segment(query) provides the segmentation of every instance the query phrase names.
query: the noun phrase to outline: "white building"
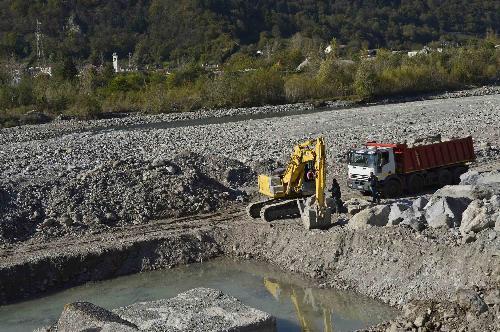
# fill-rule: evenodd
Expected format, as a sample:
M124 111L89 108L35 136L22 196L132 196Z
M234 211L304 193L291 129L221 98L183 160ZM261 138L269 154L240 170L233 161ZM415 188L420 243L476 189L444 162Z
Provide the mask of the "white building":
M118 56L116 52L114 53L113 54L113 66L115 73L118 73L120 70L118 60Z

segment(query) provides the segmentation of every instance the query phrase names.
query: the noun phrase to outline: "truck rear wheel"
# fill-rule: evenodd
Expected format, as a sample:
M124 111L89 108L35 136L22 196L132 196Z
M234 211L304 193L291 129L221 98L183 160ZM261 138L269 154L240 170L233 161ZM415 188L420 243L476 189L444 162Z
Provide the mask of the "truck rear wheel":
M408 192L411 194L415 194L420 192L423 190L425 182L423 177L419 174L413 174L409 177L408 182Z
M456 185L460 183L460 176L466 172L467 172L467 168L463 166L458 166L460 167L456 167L453 171L453 184L457 184Z
M385 182L382 191L385 197L389 198L393 198L401 196L402 192L402 187L400 182L395 179L392 179Z
M439 171L438 176L438 181L440 186L442 186L451 185L453 182L453 176L451 172L447 169L443 169Z

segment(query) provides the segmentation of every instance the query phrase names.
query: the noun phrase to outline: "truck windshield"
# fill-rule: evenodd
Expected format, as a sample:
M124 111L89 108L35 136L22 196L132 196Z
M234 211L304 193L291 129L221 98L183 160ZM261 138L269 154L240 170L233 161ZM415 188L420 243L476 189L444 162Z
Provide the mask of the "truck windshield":
M356 166L369 167L375 166L376 164L377 155L375 154L362 153L356 152L352 152L350 155L350 165Z

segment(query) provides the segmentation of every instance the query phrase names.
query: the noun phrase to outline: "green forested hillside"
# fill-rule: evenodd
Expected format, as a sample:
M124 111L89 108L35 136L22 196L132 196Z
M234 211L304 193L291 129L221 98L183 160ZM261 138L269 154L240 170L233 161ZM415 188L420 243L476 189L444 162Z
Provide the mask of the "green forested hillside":
M114 50L123 56L132 53L136 62L144 64L160 63L179 60L189 61L220 62L238 50L263 48L269 40L288 38L298 33L303 37L328 42L333 38L350 49L383 47L397 49L418 47L431 41L446 39L462 41L470 37L483 37L487 31L500 31L500 1L493 0L277 0L78 0L1 0L0 5L0 57L15 55L19 59L33 59L36 52L35 39L36 20L41 21L46 57L55 61L69 55L78 60L89 60L95 63L108 58Z
M39 122L40 118L32 115L43 113L47 119L60 115L83 118L95 118L111 112L163 112L184 111L205 108L240 107L309 101L320 104L327 100L343 99L368 100L384 96L442 91L498 82L500 75L500 52L498 35L500 20L500 1L496 0L370 0L276 0L129 0L20 0L0 1L0 127ZM115 72L110 64L112 52L116 52L124 62L128 55L139 68L156 70L136 70ZM43 65L40 61L51 65L52 75L37 75L28 69L30 65ZM406 52L391 52L403 49L419 49L424 45L430 45L424 52L409 57ZM38 20L42 35L38 56L35 34ZM366 48L379 48L375 57ZM332 46L330 54L323 51L327 45Z

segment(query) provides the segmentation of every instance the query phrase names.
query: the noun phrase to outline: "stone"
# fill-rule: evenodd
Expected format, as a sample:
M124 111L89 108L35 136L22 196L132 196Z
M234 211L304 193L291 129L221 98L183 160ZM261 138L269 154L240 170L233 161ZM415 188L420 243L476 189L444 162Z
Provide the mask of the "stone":
M105 323L102 327L99 332L134 332L139 331L138 329L133 327L113 322L109 322L111 323Z
M115 213L111 212L107 212L105 215L105 220L108 222L115 222L118 218Z
M136 328L135 325L123 319L116 314L112 312L88 302L76 302L74 303L66 304L62 313L56 324L57 330L59 332L67 332L100 330L106 323L115 323L126 328Z
M488 305L500 305L500 289L492 289L486 292L485 291L484 302Z
M442 197L434 195L425 207L425 218L429 226L433 228L444 227L452 228L460 226L463 213L471 201L469 198L461 197L462 198L448 197Z
M414 324L417 327L422 327L426 323L428 319L427 315L420 315L415 319Z
M384 331L387 332L404 332L405 330L404 328L397 326L399 325L395 322L392 322L389 327Z
M476 199L491 199L494 195L500 196L500 183L486 183L484 184L480 184L473 187L473 197Z
M173 166L169 165L170 166L166 166L165 169L169 174L175 174L177 173L177 169Z
M167 163L167 161L161 158L157 158L151 162L151 166L156 167L161 167L166 165Z
M173 298L155 301L137 303L114 310L117 315L133 323L142 331L155 331L159 330L166 331L188 331L192 332L203 331L276 331L276 318L262 311L246 306L236 299L224 294L218 290L206 288L196 288L180 294Z
M467 198L473 201L474 197L474 186L470 185L464 185L460 184L462 185L451 185L443 186L445 187L439 189L434 193L432 197L442 197L463 198Z
M73 224L74 220L67 215L64 215L59 218L59 222L62 226L69 227Z
M500 217L500 204L498 201L498 196L494 196L489 200L474 200L463 213L461 222L460 231L463 235L470 232L479 232L485 229L494 227L496 222Z
M47 218L40 224L40 228L45 228L50 227L56 225L57 222L55 218Z
M457 292L457 301L461 307L467 310L470 310L477 314L483 313L489 309L486 304L480 296L474 290L468 290L462 289Z
M354 229L363 229L368 228L372 226L386 226L391 209L390 205L378 205L373 207L365 209L362 211L356 214L350 219L348 223L348 227Z
M460 176L460 180L461 180L460 184L473 185L491 183L500 183L500 170L494 170L496 171L486 172L468 171Z
M388 218L387 226L389 226L398 225L404 218L404 213L409 207L408 205L399 203L395 203L391 205L391 209Z
M426 197L420 197L413 201L412 206L413 208L421 210L426 206L429 201Z
M462 239L462 243L465 244L471 243L475 241L476 239L476 235L473 233L467 233L469 234L465 234Z
M344 203L344 210L346 210L349 215L353 216L371 205L370 202L360 199L355 198L345 201Z
M426 226L426 222L425 211L421 210L414 206L413 206L405 211L404 212L402 216L403 218L404 219L400 222L400 226L408 226L417 231L422 231Z

